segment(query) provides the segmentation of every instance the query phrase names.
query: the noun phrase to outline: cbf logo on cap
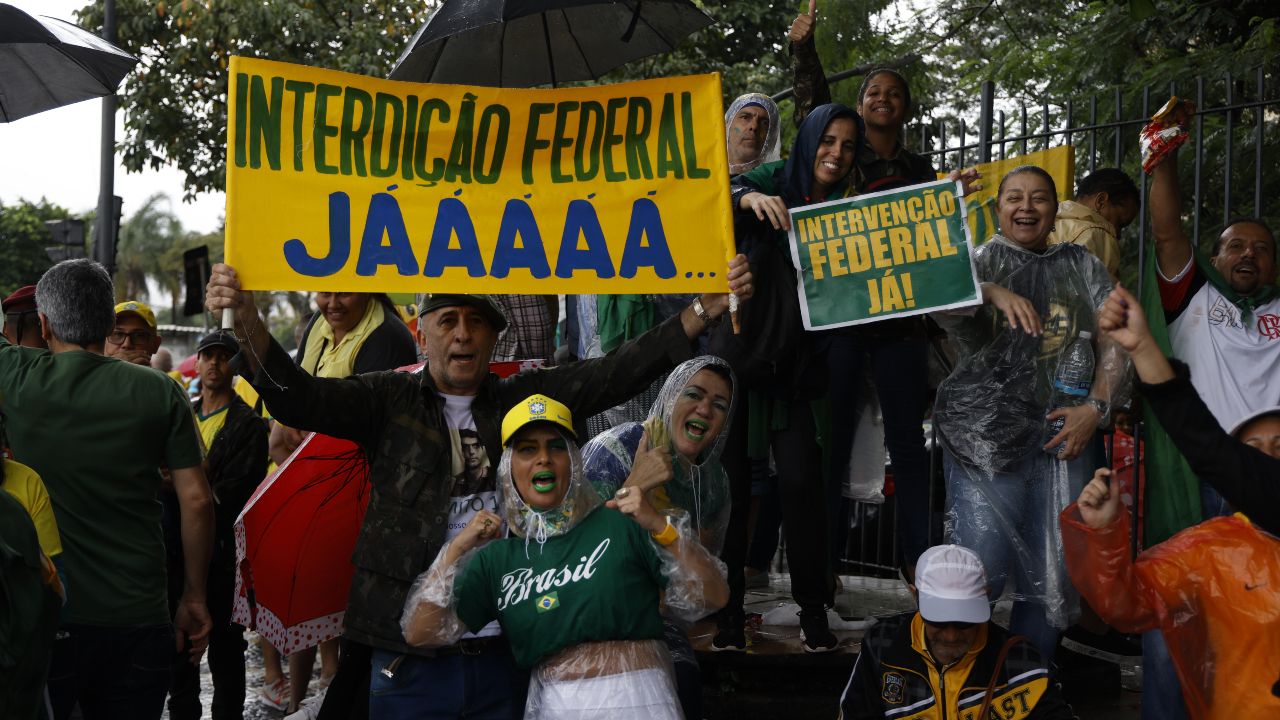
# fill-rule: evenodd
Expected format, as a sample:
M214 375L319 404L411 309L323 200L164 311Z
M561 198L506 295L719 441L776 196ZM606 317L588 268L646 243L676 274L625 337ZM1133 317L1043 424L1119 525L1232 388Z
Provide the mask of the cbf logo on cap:
M971 550L957 545L943 545L930 548L918 559L916 574L916 588L919 594L920 613L924 620L933 623L959 622L982 623L991 619L985 568L979 556Z
M502 423L502 441L505 446L514 434L523 426L533 422L550 422L560 426L576 439L577 435L574 429L571 413L565 405L545 395L535 394L514 406L505 416Z

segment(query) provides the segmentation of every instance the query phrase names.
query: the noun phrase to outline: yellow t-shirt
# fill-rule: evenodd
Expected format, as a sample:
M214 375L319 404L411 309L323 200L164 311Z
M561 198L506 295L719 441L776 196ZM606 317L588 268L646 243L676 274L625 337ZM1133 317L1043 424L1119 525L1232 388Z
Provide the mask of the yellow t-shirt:
M226 412L230 405L228 405L209 415L205 415L201 413L197 413L197 421L206 450L212 447L214 439L224 426L226 418Z
M29 467L8 459L3 459L4 469L4 489L22 504L34 522L41 548L45 555L54 560L63 552L56 521L47 491L39 475Z
M250 382L239 376L236 376L233 386L234 391L252 408L255 408L260 398L259 394L253 387ZM264 402L261 411L261 416L266 419L273 419Z

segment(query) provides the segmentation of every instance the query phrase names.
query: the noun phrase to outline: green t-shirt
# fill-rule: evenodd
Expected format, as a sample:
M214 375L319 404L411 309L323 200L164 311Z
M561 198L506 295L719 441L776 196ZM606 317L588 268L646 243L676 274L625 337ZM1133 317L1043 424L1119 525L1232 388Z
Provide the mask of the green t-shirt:
M599 506L566 535L551 537L541 549L536 541L528 544L528 560L524 538L513 537L493 542L480 550L460 579L457 616L475 633L493 620L498 620L512 647L517 663L529 669L539 658L580 642L627 639L661 639L664 631L659 611L659 588L665 588L668 580L660 571L660 562L647 531L617 510Z
M199 465L204 458L189 401L180 387L160 371L80 350L54 354L44 350L13 346L0 335L0 405L15 460L33 469L43 479L52 503L61 538L69 590L65 622L110 627L144 627L168 623L165 556L161 526L161 506L156 497L161 484L160 464L175 470Z

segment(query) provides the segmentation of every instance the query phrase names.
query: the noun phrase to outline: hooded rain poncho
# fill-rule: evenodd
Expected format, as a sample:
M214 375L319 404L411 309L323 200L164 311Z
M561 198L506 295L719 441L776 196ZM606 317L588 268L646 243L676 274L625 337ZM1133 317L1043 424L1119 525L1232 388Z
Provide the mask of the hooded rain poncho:
M779 110L775 102L769 96L758 93L748 93L737 98L725 113L726 144L731 146L733 139L732 121L744 107L750 104L757 104L765 108L769 121L769 127L760 153L756 159L746 163L734 163L732 153L730 153L730 175L739 175L766 163L774 162L780 159L779 151L781 123Z

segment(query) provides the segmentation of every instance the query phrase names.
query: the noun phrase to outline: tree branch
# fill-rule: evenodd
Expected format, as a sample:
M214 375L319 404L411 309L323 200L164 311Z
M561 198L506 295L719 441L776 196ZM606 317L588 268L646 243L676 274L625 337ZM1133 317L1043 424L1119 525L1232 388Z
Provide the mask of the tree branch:
M883 63L872 62L826 76L827 83L832 83L856 76L860 76L875 68L888 68L893 69L911 64L922 59L920 54L911 53L891 62ZM779 102L794 95L794 86L771 96L775 102Z

